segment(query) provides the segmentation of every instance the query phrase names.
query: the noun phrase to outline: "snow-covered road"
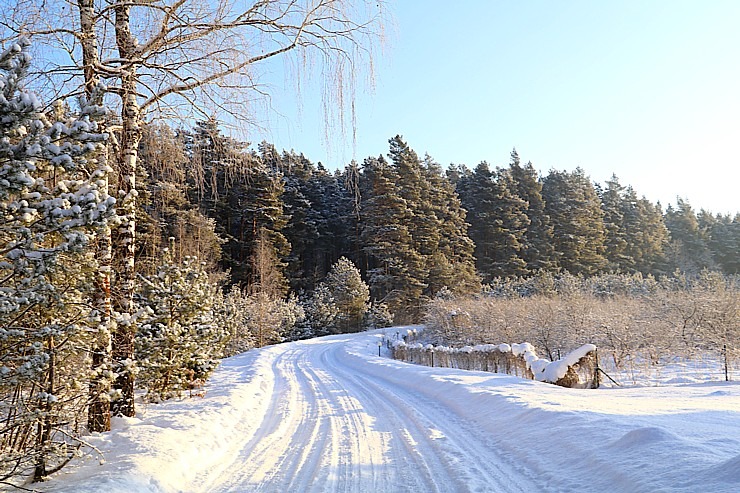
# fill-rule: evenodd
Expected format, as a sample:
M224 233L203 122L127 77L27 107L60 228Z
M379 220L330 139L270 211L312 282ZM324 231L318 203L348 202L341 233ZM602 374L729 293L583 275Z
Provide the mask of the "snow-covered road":
M536 484L527 478L527 471L511 465L503 454L499 455L490 438L453 409L419 392L416 380L404 385L392 383L381 374L363 371L363 362L346 351L347 337L294 346L279 354L272 364L275 384L268 410L254 435L230 464L223 464L228 474L212 474L196 489L211 492L265 491L306 492L340 491L365 492L414 491L423 492L482 491L537 491Z
M378 357L377 342L382 335L378 332L330 337L274 346L225 360L209 384L205 397L143 408L140 418L116 420L114 432L94 437L90 440L107 454L105 465L87 463L44 485L45 490L85 493L94 491L121 492L528 492L606 491L740 492L740 384L723 382L655 388L573 390L503 375L414 366Z

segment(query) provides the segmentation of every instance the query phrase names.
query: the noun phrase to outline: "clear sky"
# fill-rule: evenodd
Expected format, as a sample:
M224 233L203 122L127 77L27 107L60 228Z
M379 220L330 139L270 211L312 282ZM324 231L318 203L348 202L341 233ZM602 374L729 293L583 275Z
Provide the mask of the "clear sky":
M389 2L392 20L385 52L376 59L376 90L359 92L357 102L357 141L337 135L328 148L323 137L320 95L311 87L303 88L301 109L292 94L292 84L274 86L271 105L283 116L269 118L266 132L247 135L249 141L269 140L279 149L293 149L332 169L344 166L350 159L388 153L387 139L400 133L419 155L429 154L444 166L454 162L473 167L484 159L496 167L508 164L510 150L516 147L523 161L531 161L541 171L583 168L593 180L602 183L614 173L623 185L632 185L639 194L666 206L678 197L687 198L694 208L724 213L740 212L740 0L695 0L508 0L410 1Z

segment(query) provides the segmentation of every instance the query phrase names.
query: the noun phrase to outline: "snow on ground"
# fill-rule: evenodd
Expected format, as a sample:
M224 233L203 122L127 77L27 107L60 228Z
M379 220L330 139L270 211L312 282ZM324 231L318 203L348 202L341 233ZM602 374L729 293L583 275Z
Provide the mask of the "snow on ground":
M616 492L740 492L740 384L721 382L633 388L567 389L505 375L415 366L377 356L382 330L354 335L341 335L268 347L225 360L209 382L204 397L141 407L138 418L115 420L113 432L90 437L90 442L106 454L103 465L94 456L34 488L47 492L93 493L250 492L562 492L585 491Z

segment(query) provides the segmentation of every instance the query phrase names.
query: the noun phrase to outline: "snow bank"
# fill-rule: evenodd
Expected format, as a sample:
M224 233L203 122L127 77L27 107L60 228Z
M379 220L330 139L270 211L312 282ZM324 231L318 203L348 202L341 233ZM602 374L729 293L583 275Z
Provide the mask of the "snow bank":
M65 468L48 483L34 487L39 490L60 493L170 493L190 491L205 477L209 477L231 462L246 440L253 436L270 404L274 382L274 361L283 349L276 346L225 359L205 387L205 397L170 401L157 405L139 404L137 418L119 418L113 420L111 433L94 434L88 441L103 453L103 463L98 465L98 457L88 457L86 464ZM198 487L203 491L208 491L208 487Z
M39 491L62 493L217 493L229 491L299 491L308 493L330 491L393 493L399 491L608 491L613 493L650 491L734 493L740 490L740 386L737 382L594 390L566 389L506 375L413 365L378 356L378 343L385 335L380 331L322 338L259 349L224 361L207 386L205 397L142 408L140 418L116 420L114 432L92 436L91 441L106 453L105 465L93 460L50 478L50 482L32 486ZM265 483L218 482L218 478L233 478L254 462L252 448L264 452ZM291 380L285 369L300 368L305 379ZM372 443L380 444L376 455L365 454ZM283 420L288 414L296 417L292 425ZM300 441L300 437L314 437L314 443Z

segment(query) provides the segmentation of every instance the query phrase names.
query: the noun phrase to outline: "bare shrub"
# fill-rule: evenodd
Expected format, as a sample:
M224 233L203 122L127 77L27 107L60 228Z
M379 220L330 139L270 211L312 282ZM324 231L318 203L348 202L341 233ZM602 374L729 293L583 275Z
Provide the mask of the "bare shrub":
M480 296L432 301L426 313L427 337L433 343L457 346L498 343L502 341L527 340L551 360L585 343L595 343L600 349L601 365L610 368L639 372L677 360L685 361L707 356L717 361L726 361L728 377L736 367L740 352L738 309L740 278L707 271L693 277L679 274L660 280L638 275L605 275L586 279L569 275L562 276L542 275L532 279L498 280Z

